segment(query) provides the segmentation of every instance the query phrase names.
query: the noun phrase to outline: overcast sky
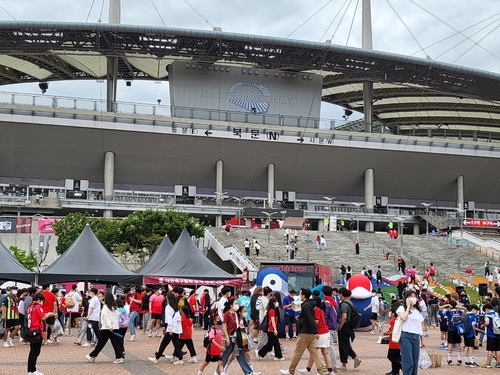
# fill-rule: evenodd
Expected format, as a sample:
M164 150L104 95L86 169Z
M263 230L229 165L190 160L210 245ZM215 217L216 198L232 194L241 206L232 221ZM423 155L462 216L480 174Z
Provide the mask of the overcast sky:
M250 2L222 0L188 0L209 22L204 21L184 0L122 0L121 22L126 24L151 25L208 30L212 25L221 27L223 31L300 39L321 42L330 40L335 44L361 47L361 10L362 0L254 0ZM373 49L437 60L500 73L500 52L497 47L500 34L500 0L494 0L373 0L372 5ZM18 0L0 2L0 20L22 20L84 22L107 22L109 0ZM132 88L125 87L124 82L119 82L118 100L153 103L160 98L164 104L169 103L167 83L158 84L135 81ZM74 82L62 83L51 83L47 94L97 98L105 98L105 83L79 81L77 90ZM31 84L3 86L2 91L39 93L38 85ZM323 105L322 117L339 118L341 111ZM464 35L459 35L456 31L462 31Z

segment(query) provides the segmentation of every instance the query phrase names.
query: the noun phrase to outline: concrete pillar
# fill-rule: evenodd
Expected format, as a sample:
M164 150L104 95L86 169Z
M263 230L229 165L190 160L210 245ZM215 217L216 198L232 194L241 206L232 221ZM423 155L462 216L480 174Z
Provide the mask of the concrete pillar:
M114 179L115 159L115 155L113 151L109 151L104 154L104 201L113 201L114 187ZM113 217L113 211L105 209L104 213L104 217Z
M107 60L107 112L116 112L116 103L117 81L118 58L114 57L108 57ZM121 16L121 0L110 0L109 4L108 23L113 24L120 24Z
M219 215L216 216L216 227L221 227L222 225L222 211L223 189L223 160L217 160L216 165L216 203L219 208Z
M374 203L374 171L371 167L365 171L364 175L365 185L365 211L368 213L373 213ZM365 231L374 231L374 222L367 221L365 225Z
M113 24L120 24L121 16L121 0L110 0L109 4L108 23Z
M413 227L413 234L415 235L419 235L420 233L420 229L419 224L414 224Z
M268 176L268 203L270 207L274 207L273 206L275 199L275 165L274 163L270 163L267 168Z
M457 198L458 208L462 210L464 209L464 179L463 175L461 175L457 177Z

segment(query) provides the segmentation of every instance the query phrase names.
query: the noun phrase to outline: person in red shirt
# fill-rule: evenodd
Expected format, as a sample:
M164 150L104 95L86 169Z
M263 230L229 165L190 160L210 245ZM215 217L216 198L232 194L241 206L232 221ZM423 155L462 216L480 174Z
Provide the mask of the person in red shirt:
M28 324L28 328L30 331L39 329L41 333L44 333L45 326L44 321L50 318L54 318L55 315L53 311L46 313L43 310L43 305L46 300L43 293L36 293L33 297L32 301L26 312ZM28 358L28 374L42 374L36 370L36 365L37 359L41 351L42 342L41 341L37 343L30 343L30 350Z
M208 333L208 337L209 343L206 349L206 355L205 360L197 374L198 375L202 375L204 370L210 362L217 362L220 374L224 373L224 369L223 362L221 354L225 351L225 347L222 343L222 335L223 337L221 326L222 321L219 315L215 314L211 319L210 323L212 326Z
M275 293L270 300L267 306L267 311L268 327L267 334L268 340L267 344L263 346L260 350L256 351L257 359L262 360L274 347L275 356L275 360L284 360L282 355L281 346L279 342L278 335L279 316L280 316L278 309L281 306L282 309L281 301L279 293Z
M191 358L186 362L191 363L197 363L196 352L192 339L193 325L193 320L189 317L190 311L188 306L183 306L181 310L182 312L181 316L182 332L179 337L180 341L180 349L182 350L185 344L189 351Z
M155 328L156 337L162 337L159 331L162 317L161 316L162 311L163 303L165 299L161 293L163 289L159 286L155 288L155 293L150 297L149 304L149 309L151 316L151 321L149 333L149 337L152 337L152 332Z
M470 265L468 265L465 271L466 275L466 281L467 287L471 285L471 280L473 271L472 270Z
M55 314L49 317L45 320L46 328L44 331L43 340L45 346L48 343L53 343L54 341L50 339L54 326L55 320L58 316L57 314L58 310L57 301L55 294L50 291L50 286L51 285L47 284L42 286L43 290L41 294L44 296L44 301L42 305L42 310L46 313L52 312Z
M129 288L125 288L124 292L126 295L126 301L129 305L130 310L129 321L129 326L130 336L129 341L136 341L136 335L135 330L138 325L139 313L144 295L141 293L140 287L138 287L139 293L137 293Z
M396 311L399 306L400 305L396 305L391 308L390 314L391 318L388 331L384 332L384 335L389 335L389 344L387 357L391 363L392 367L392 371L386 374L394 375L399 374L401 367L401 363L400 344L399 342L395 343L392 341L392 333L397 316Z

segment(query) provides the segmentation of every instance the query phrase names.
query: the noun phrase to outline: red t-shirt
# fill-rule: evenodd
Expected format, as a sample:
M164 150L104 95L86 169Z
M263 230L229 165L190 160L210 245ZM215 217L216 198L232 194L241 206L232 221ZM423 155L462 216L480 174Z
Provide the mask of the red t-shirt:
M472 274L473 270L472 272L472 269L468 268L465 270L465 273L470 274Z
M143 294L133 293L134 294L130 294L127 296L128 302L130 306L130 312L135 311L139 312L141 307L142 300L144 296ZM134 299L139 300L141 301L141 303L137 303L132 301Z
M28 307L27 314L29 317L28 323L28 327L31 331L32 330L40 329L43 334L44 331L44 323L41 319L45 316L42 306L38 304L32 304Z
M224 313L223 317L223 321L227 326L227 333L230 335L236 330L237 326L236 313L232 313L228 311Z
M150 298L151 308L151 313L157 314L161 314L162 312L162 307L164 299L164 296L162 295L153 294Z
M209 331L208 336L209 342L212 343L212 341L214 338L216 343L222 346L222 330L218 328L211 328ZM212 356L220 356L222 352L221 353L221 349L217 346L212 344L207 347L208 354Z
M42 309L45 313L52 312L57 312L54 308L54 304L57 300L56 296L52 293L43 291L42 294L44 295L45 299L44 303L41 305Z
M389 335L389 349L400 349L400 343L394 343L392 340L392 335L393 334ZM394 330L394 326L396 319L397 318L392 318L390 321L389 325L389 329L392 333L393 328Z
M268 313L268 332L272 333L274 332L274 328L272 324L272 318L275 317L276 317L276 313L274 309L271 309ZM276 325L278 325L278 323L276 320Z
M182 332L179 337L182 340L187 340L192 338L192 330L193 324L191 319L182 314L181 317Z
M411 277L415 277L417 272L416 269L411 269L410 271Z
M193 295L189 297L188 302L192 311L194 312L198 312L197 303L195 294L193 294Z
M326 323L325 318L323 311L320 308L316 307L314 309L315 320L318 320L317 327L317 332L318 334L322 334L329 333L329 329Z
M430 275L434 275L435 273L435 266L431 266L429 267Z

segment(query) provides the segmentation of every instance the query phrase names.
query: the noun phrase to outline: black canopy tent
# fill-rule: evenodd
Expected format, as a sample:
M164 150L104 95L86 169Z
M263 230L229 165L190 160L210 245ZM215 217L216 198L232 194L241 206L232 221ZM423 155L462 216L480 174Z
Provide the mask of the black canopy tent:
M146 263L136 270L136 273L140 275L145 275L149 273L153 273L165 264L166 259L170 252L173 247L173 245L166 235L163 240L156 250Z
M144 275L145 284L156 285L164 284L181 285L238 285L242 284L242 275L233 275L228 273L220 268L207 258L203 254L195 245L191 239L189 234L185 228L171 250L164 263L157 271Z
M0 279L7 281L16 281L20 282L33 283L35 280L35 274L24 267L5 246L1 241L0 244Z
M133 284L142 284L142 276L136 274L124 268L106 249L100 242L95 235L88 224L72 245L54 262L49 267L39 274L39 284L62 282L81 281L94 281L114 283Z

